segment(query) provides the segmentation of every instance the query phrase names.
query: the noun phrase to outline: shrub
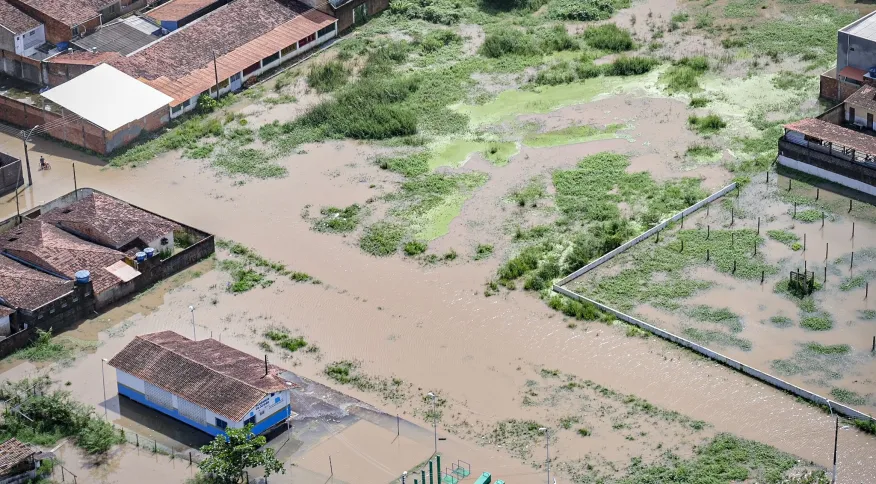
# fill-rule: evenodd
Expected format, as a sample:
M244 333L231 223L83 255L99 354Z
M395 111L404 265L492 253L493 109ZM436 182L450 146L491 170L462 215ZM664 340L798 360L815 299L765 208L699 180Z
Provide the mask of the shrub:
M692 97L689 103L689 107L694 108L702 108L706 106L710 101L708 98L702 97Z
M568 62L564 61L553 65L546 69L539 72L535 77L534 82L539 85L557 85L570 83L575 81L577 77L576 72L572 68Z
M575 50L579 47L575 40L569 35L567 29L562 25L555 25L549 28L536 30L535 34L538 47L546 53L562 51Z
M401 16L410 19L421 19L430 22L440 24L451 25L457 23L461 18L461 12L458 4L450 0L392 0L389 5L389 11L393 14Z
M630 1L592 0L551 0L548 4L547 17L558 20L587 21L603 20L609 18L615 12L616 8L623 8L629 6Z
M445 29L438 29L430 32L419 41L418 44L423 51L428 53L437 51L438 50L445 46L461 42L462 38L456 33L451 30Z
M647 57L635 56L622 56L616 58L613 63L603 66L603 71L605 75L616 76L640 75L648 72L660 63L655 59Z
M710 114L703 117L692 115L688 118L688 124L690 128L700 134L711 134L716 133L727 126L726 122L723 121L721 117L715 114Z
M205 114L210 113L215 110L218 105L217 100L206 94L201 94L198 99L197 108L200 113Z
M831 318L825 314L817 315L804 317L800 322L801 327L814 331L823 331L830 330L833 325Z
M376 163L380 168L399 173L407 177L415 177L429 172L429 166L428 162L429 158L429 153L419 153L401 157L383 157L377 158Z
M406 255L411 256L415 256L424 253L427 249L427 243L420 241L408 241L404 246L404 251Z
M685 57L675 62L666 72L662 79L668 91L693 91L699 89L698 79L707 71L709 67L707 58L703 56L696 56L694 57Z
M583 35L585 42L592 47L603 50L614 52L628 51L634 48L635 44L629 31L618 27L616 24L610 23L588 28Z
M328 92L333 91L343 86L347 82L350 72L341 61L334 60L325 63L312 66L307 77L308 85L319 92Z
M506 28L501 30L488 33L483 44L480 49L480 53L486 57L493 58L498 58L509 55L530 56L540 53L536 45L533 38L524 32L513 28Z
M603 66L598 66L588 62L589 63L582 63L577 65L575 71L579 79L586 79L598 77L603 74Z
M590 436L591 435L591 431L589 429L585 428L579 428L577 431L578 435L584 437Z
M404 231L400 226L386 222L377 222L366 229L365 233L360 240L360 247L367 253L377 256L388 256L394 254L397 250L401 241L404 236Z

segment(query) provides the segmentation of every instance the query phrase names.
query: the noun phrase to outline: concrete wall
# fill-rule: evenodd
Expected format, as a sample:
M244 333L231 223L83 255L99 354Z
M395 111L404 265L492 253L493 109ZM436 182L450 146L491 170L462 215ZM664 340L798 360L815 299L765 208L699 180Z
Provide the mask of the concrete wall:
M45 62L43 65L43 79L46 85L50 87L55 87L68 81L94 68L96 66L84 64L69 64L57 62Z
M837 59L837 72L840 72L845 66L850 66L867 71L872 67L876 67L876 42L851 35L840 31L838 34Z
M876 195L876 163L871 167L858 162L849 161L839 157L838 154L822 152L811 148L812 143L802 146L784 139L780 139L778 144L779 150L779 163L790 168L817 176L871 195Z
M45 28L42 24L37 27L19 35L15 35L15 53L22 55L30 55L35 48L45 43Z
M0 359L5 358L19 349L27 345L36 338L36 328L31 327L22 330L4 339L0 340Z
M72 290L68 293L33 310L19 309L18 314L21 324L46 331L52 330L56 334L72 326L95 313L95 297L91 283L82 285L73 285Z
M170 119L170 112L168 106L164 106L145 117L132 122L125 125L112 132L106 132L106 154L127 145L140 136L144 131L149 132L156 131L169 123Z
M12 77L26 81L34 84L43 85L43 80L42 71L40 62L5 50L0 50L0 72Z
M102 154L106 154L106 147L104 130L84 120L72 120L74 115L67 116L65 122L58 122L65 118L60 114L42 109L37 107L11 98L0 96L0 121L27 129L32 128L37 125L43 126L55 122L55 126L46 132L52 137Z
M0 50L3 50L12 52L16 52L16 35L10 31L0 26Z

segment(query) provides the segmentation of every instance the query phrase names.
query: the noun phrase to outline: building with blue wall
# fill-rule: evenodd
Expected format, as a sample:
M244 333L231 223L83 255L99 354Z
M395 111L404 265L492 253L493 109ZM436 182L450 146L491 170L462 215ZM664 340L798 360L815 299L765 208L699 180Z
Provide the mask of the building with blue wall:
M258 435L282 424L291 416L290 404L291 390L296 386L281 376L282 369L260 359L211 339L193 341L172 331L165 331L138 336L108 362L116 369L119 395L163 413L213 436L221 434L228 428L241 428L248 424L254 424L253 433Z

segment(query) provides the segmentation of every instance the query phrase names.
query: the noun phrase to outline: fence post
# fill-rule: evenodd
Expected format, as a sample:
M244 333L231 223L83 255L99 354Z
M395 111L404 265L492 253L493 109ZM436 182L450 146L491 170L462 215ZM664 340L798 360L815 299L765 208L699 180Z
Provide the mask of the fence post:
M803 250L805 253L806 249L807 236L804 232L803 245Z
M734 258L733 265L732 273L735 274L736 270L736 261Z
M824 284L826 284L827 276L827 266L825 266L824 269Z
M848 212L849 214L852 210L852 199L850 199L849 202L849 207Z
M707 249L707 253L706 262L709 262L710 260L710 251L711 250Z
M731 207L731 221L730 226L732 226L734 224L735 220L735 214L734 209L735 208Z
M761 234L760 233L761 218L759 217L758 216L757 225L757 235Z
M852 227L851 238L854 239L855 233L855 222L852 222Z
M851 252L850 269L851 270L853 269L854 257L854 252Z
M707 225L707 235L706 240L709 240L710 236L710 225Z
M822 222L822 228L824 227L825 219L825 215L823 211L822 212L821 216Z
M765 279L765 270L762 270L761 284L763 284Z
M189 463L191 467L192 464L192 453L191 451L188 453L189 457Z
M793 214L792 218L794 219L796 218L797 210L797 203L795 200L793 208Z
M816 191L816 201L819 200L820 194L820 188L817 188Z

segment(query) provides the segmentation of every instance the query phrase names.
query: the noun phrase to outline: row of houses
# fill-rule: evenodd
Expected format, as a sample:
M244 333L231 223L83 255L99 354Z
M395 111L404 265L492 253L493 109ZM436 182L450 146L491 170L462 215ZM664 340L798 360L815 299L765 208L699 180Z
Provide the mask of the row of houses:
M22 215L0 222L0 358L32 341L37 329L60 331L131 294L138 292L212 254L215 250L213 236L160 216L98 191L90 189L80 189Z
M386 8L389 0L174 0L164 3L147 0L119 0L109 4L104 0L0 0L0 72L34 86L42 95L38 103L0 97L0 120L25 128L43 125L50 136L105 154L126 145L145 132L157 130L184 113L195 108L200 95L217 96L242 89L247 82L336 38L338 34Z

